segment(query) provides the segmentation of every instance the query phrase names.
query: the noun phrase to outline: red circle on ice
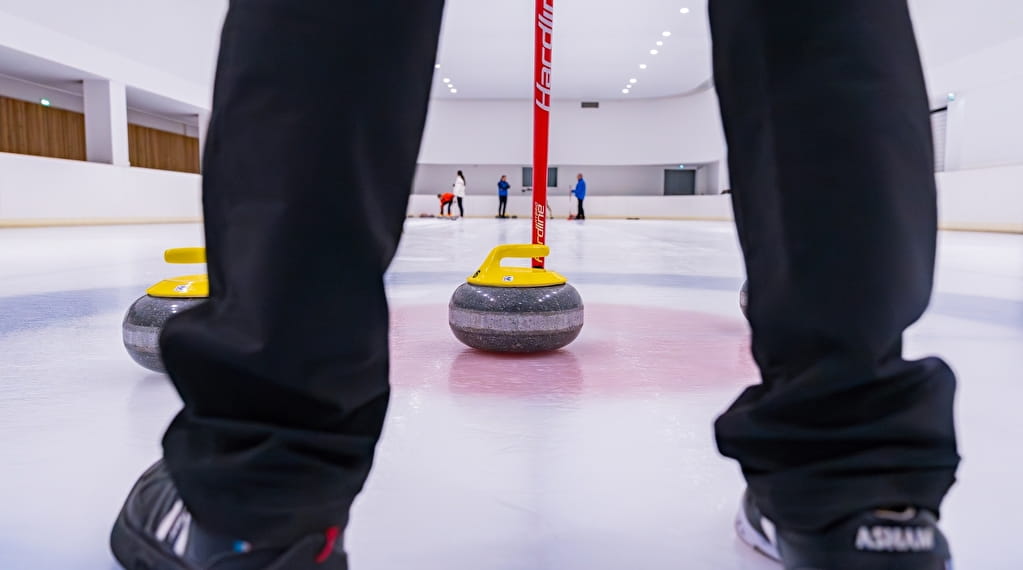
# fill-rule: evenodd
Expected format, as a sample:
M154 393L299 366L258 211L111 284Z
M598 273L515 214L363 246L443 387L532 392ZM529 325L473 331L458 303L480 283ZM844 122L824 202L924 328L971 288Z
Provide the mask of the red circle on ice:
M705 391L714 388L734 388L757 381L758 375L750 354L748 326L743 320L698 312L649 307L593 304L585 307L586 322L580 337L565 349L548 353L529 355L496 354L474 350L459 343L447 327L447 307L431 305L392 307L391 383L398 388L448 389L454 392L514 396L593 394L614 394Z

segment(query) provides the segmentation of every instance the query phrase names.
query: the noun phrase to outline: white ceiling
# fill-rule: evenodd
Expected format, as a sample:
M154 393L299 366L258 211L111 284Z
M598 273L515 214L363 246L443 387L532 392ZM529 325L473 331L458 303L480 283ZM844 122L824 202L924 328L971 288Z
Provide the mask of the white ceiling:
M624 99L677 95L705 85L712 76L707 0L647 0L625 3L606 0L556 0L555 5L554 96L566 99ZM533 3L527 0L448 0L438 61L442 66L434 85L434 96L446 98L526 98L531 96L532 75ZM969 54L1023 35L1023 0L910 0L923 58L929 67L939 66ZM452 95L441 80L449 77L459 92ZM639 79L628 95L621 92L631 78ZM656 57L649 54L650 48L660 50ZM640 62L649 65L646 70L639 69ZM680 13L681 8L689 8L689 14ZM672 37L661 37L666 30ZM660 39L665 46L654 45Z
M920 47L925 66L931 68L945 64L992 46L1023 36L1023 0L909 0Z
M682 0L645 0L641 2L612 2L605 0L556 0L555 5L553 85L555 97L569 99L602 99L623 97L622 89L633 79L639 80L631 90L630 97L659 97L691 91L710 77L710 48L705 3ZM435 88L435 96L451 96L440 81L449 77L460 92L455 97L478 98L528 98L532 94L534 7L530 0L448 0L438 62L442 65ZM691 8L690 14L680 14L681 7ZM660 50L657 56L648 54L651 49ZM647 63L648 69L640 70L639 63ZM671 37L661 36L667 30Z
M711 76L706 0L639 0L631 2L604 0L555 0L554 96L565 99L614 99L658 97L684 93L705 84ZM0 10L125 56L198 85L210 85L220 23L227 0L48 0L0 0ZM530 98L532 79L533 0L448 0L438 60L442 67L435 78L434 96L446 99ZM1023 0L910 0L926 65L931 68L1023 35ZM13 61L0 52L0 73L29 74L37 81L66 80L69 70L50 65L26 66L25 60ZM442 78L450 78L459 91L455 96L443 87ZM638 81L628 96L620 92L632 77ZM381 42L388 41L385 25L381 27ZM684 6L692 10L685 16L678 11ZM654 47L661 51L655 57L648 54ZM647 63L649 68L641 71L638 64ZM660 35L665 31L673 33L668 39Z
M205 85L211 81L221 23L227 4L226 0L0 0L0 11L45 27L62 34L179 77L196 84Z
M0 45L0 74L35 83L66 88L85 79L94 79L98 78L75 68L23 53Z

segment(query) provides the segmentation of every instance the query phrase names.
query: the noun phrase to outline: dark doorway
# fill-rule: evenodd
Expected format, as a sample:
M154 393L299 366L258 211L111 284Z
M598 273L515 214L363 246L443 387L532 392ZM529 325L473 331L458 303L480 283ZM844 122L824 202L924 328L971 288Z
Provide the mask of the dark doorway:
M666 169L664 172L664 195L695 195L695 170Z

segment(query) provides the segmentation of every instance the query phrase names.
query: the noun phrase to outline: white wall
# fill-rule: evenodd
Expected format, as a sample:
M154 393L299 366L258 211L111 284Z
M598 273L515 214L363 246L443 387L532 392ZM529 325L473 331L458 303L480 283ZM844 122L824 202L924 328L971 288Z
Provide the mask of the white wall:
M521 165L429 165L419 164L417 168L413 184L413 193L434 196L438 193L451 192L457 171L461 170L466 178L468 195L496 195L496 184L502 175L507 175L509 184L511 185L510 194L521 193Z
M558 168L558 185L549 189L554 195L566 195L576 185L578 173L583 173L587 183L587 196L659 196L664 194L664 170L677 168L677 165L623 166L617 165L551 165ZM507 174L511 194L522 194L522 165L451 165L419 164L413 186L413 193L435 195L450 190L458 170L462 171L467 179L467 195L496 195L496 185L501 175ZM715 176L717 164L699 168L697 175L697 194L718 194L718 180Z
M972 169L1019 164L1023 164L1023 76L1003 80L996 85L968 88L956 92L956 101L949 103L948 127L946 145L946 170Z
M730 196L607 196L590 198L588 194L585 207L587 218L621 218L715 220L732 220ZM469 196L464 202L467 217L491 217L496 216L498 201L495 196ZM436 215L439 211L439 202L435 196L413 195L410 200L408 214L414 216L425 214ZM509 198L507 213L525 219L531 215L532 196L512 194ZM562 219L576 211L576 204L563 195L556 197L552 195L549 199L552 217ZM456 205L453 210L456 215L458 210Z
M701 195L715 195L720 194L721 190L727 188L727 182L722 182L721 176L722 166L726 160L710 164L698 166L696 177L696 194Z
M198 220L201 216L201 178L196 175L0 153L0 225L95 223L130 223ZM1023 166L942 173L938 175L940 223L946 229L1023 232ZM719 220L731 219L730 196L595 196L587 199L587 217L623 217ZM467 215L489 217L496 213L497 195L471 195L465 202ZM437 213L439 201L432 195L412 195L408 214ZM509 201L509 214L528 217L532 197L512 192ZM566 195L552 194L550 200L553 216L562 219L575 208Z
M26 101L37 102L45 98L51 101L52 107L60 109L82 113L84 112L84 104L80 86L68 86L67 90L56 89L28 82L13 79L0 75L0 95L10 98ZM76 88L78 92L72 92L71 88Z
M951 230L996 231L1023 233L1023 165L942 173L938 175L939 224L941 228ZM660 218L710 220L728 220L732 218L730 195L716 196L595 196L586 200L587 216L593 218L607 217L616 218L632 217L652 219ZM489 217L496 213L497 203L496 196L470 196L465 200L466 215ZM434 195L413 195L408 209L409 215L437 214L438 202ZM509 200L508 214L525 218L530 215L531 196L513 193ZM550 202L554 218L563 218L576 207L563 196L551 195Z
M948 92L955 93L955 100L949 104L946 170L974 169L1023 163L1023 104L1023 36L969 55L929 70L928 76L933 106L946 105Z
M598 109L581 109L578 101L557 101L552 108L550 163L562 165L639 165L712 163L724 157L724 143L715 93L709 90L689 96L631 101L604 101ZM433 100L431 106L419 160L420 164L530 164L532 160L532 105L530 101L451 100Z
M947 172L937 174L940 224L944 229L959 229L981 231L1005 231L1023 233L1023 166L1005 167Z
M201 178L197 175L19 155L0 153L0 225L95 223L132 223L178 221L197 221L201 216Z
M135 110L128 108L128 122L132 124L195 138L199 138L199 130L197 126L187 125L174 119Z
M589 165L574 164L559 166L559 183L556 189L550 190L556 195L567 196L577 182L577 175L583 172L587 187L587 199L594 196L617 196L663 195L664 173L665 166L641 166Z

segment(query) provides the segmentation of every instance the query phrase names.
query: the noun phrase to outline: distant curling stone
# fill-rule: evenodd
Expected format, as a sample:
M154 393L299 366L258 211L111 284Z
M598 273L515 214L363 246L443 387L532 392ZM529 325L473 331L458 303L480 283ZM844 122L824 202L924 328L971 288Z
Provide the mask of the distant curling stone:
M133 360L144 368L157 372L166 372L160 353L159 338L164 326L171 316L184 311L204 302L208 296L208 279L206 275L190 275L165 280L150 287L145 295L136 300L127 311L122 323L122 335L124 346ZM165 251L165 260L171 263L201 263L205 261L205 252L203 248L179 248Z
M748 317L747 309L748 305L748 281L745 281L741 288L739 295L739 305L744 316Z
M577 338L583 326L584 319L583 302L577 290L562 276L552 271L522 267L500 267L503 258L522 258L545 257L549 254L548 246L527 245L500 245L492 251L480 269L468 281L457 288L449 304L449 325L456 338L470 347L490 352L531 353L550 351L564 347Z
M206 299L192 298L164 298L146 295L139 298L129 309L123 320L122 329L124 345L132 359L143 367L156 372L165 372L159 348L159 338L164 326L171 316L202 303Z

